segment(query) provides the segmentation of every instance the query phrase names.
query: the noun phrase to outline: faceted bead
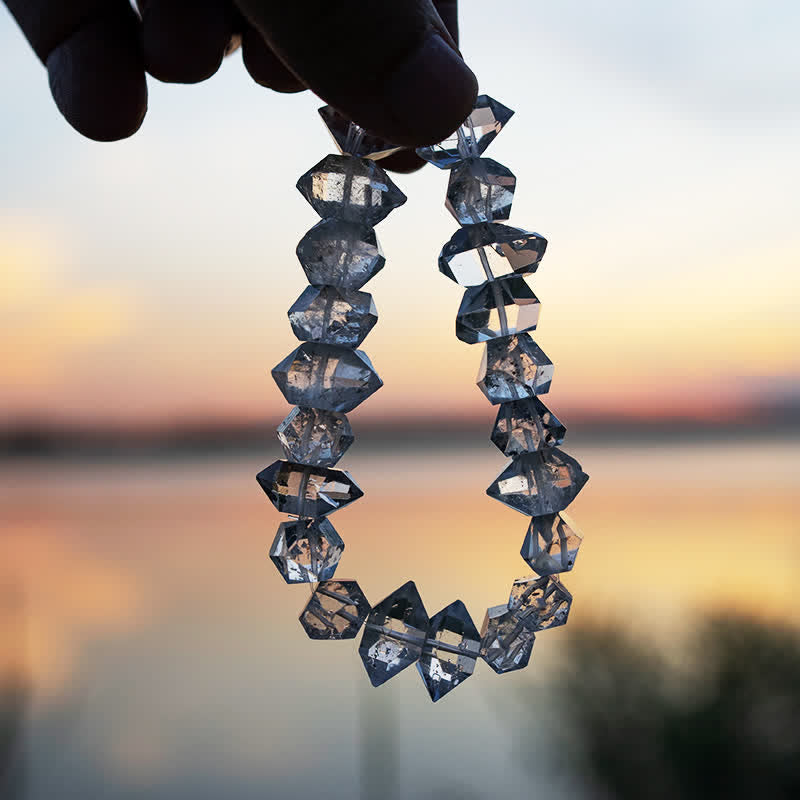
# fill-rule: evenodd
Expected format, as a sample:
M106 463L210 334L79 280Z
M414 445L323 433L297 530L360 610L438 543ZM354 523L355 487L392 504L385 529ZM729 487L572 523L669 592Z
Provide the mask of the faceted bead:
M309 230L299 242L296 253L308 280L313 285L330 285L353 290L359 289L385 266L385 259L374 229L367 225L335 219L325 219Z
M554 370L553 364L527 333L494 339L487 342L476 383L492 404L496 404L529 398L549 391Z
M383 158L400 150L401 146L393 144L357 126L330 105L317 109L341 153L376 160Z
M477 286L485 281L513 274L529 274L535 272L546 250L547 240L540 235L499 223L482 222L460 228L442 248L438 261L439 271L462 286Z
M577 461L556 448L517 456L510 460L504 469L487 490L487 494L514 509L529 516L539 516L556 513L566 508L578 494L588 479Z
M525 625L521 619L504 604L488 608L481 631L480 655L496 673L501 674L524 668L528 664L535 639L535 632Z
M481 155L514 113L513 111L487 95L481 95L477 97L474 109L457 131L439 144L418 148L417 153L421 158L443 169L447 169L457 164L466 157Z
M473 673L480 648L480 637L470 616L462 601L458 600L446 607L431 619L425 646L417 667L433 702L437 701Z
M500 279L485 282L478 286L467 288L456 318L456 337L470 344L533 330L538 324L540 309L540 302L522 276L511 275Z
M312 518L324 516L345 506L363 496L363 492L346 471L310 466L283 461L277 461L259 472L256 479L278 511L295 516Z
M573 598L556 576L529 576L529 577L517 579L512 586L508 608L518 616L526 627L533 631L540 631L566 624Z
M470 158L454 167L450 173L445 205L447 209L461 225L465 225L496 220L505 220L509 218L517 178L504 166L491 159Z
M317 520L294 520L280 524L270 551L270 557L287 583L309 583L332 579L344 548L344 543L330 522L326 518Z
M576 530L570 519L563 512L559 514L551 514L532 518L521 549L521 556L538 575L544 576L571 571L583 538Z
M311 639L326 640L352 639L356 636L370 610L369 603L356 581L344 580L326 580L319 583L299 617L302 626Z
M500 404L490 440L507 456L513 456L559 445L563 442L566 430L562 423L555 417L538 397Z
M301 345L272 370L272 376L289 404L340 412L349 412L383 385L366 354L361 351L320 343L306 343Z
M359 653L373 686L380 685L417 660L421 655L426 642L429 620L414 582L409 581L376 605L369 614L359 648Z
M334 466L354 441L354 437L348 419L344 414L312 408L295 407L277 427L277 435L287 459L295 463L326 467Z
M343 289L332 286L309 286L305 290L290 308L288 314L292 329L296 337L303 341L320 342L355 348L361 343L377 322L377 311L372 296L365 292Z
M373 161L348 155L329 155L298 179L297 188L322 218L334 218L374 226L382 220L394 209L404 204L407 198L391 180L385 171Z

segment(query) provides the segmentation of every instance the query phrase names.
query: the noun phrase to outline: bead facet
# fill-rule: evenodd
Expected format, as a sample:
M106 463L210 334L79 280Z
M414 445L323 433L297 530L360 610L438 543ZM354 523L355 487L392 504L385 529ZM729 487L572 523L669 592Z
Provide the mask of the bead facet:
M278 438L288 460L296 463L327 467L335 465L355 439L349 422L345 414L313 408L295 407L280 424L277 429Z
M547 240L540 235L499 223L484 222L460 228L443 247L438 260L439 271L462 286L476 286L486 281L514 274L529 274L535 272L546 250Z
M449 169L465 158L482 154L515 112L487 95L479 95L472 111L456 132L438 144L418 148L417 153L421 158L443 169Z
M359 289L385 266L385 259L374 229L370 225L333 219L324 219L308 231L299 242L296 252L310 285L330 285L353 290Z
M504 403L500 405L490 440L508 457L555 446L562 443L567 430L537 396L532 398Z
M510 611L507 604L488 608L481 631L481 644L480 655L496 673L502 674L524 668L528 664L535 639L535 632L525 625L519 617Z
M512 586L508 607L521 619L526 627L534 631L540 631L566 624L572 601L572 596L555 576L529 576L529 577L517 579Z
M365 130L359 128L330 105L317 109L341 153L376 160L383 158L402 149L401 146L393 144Z
M417 665L418 670L433 701L438 700L473 673L480 648L480 636L467 610L462 601L457 600L439 612L431 619L426 643Z
M576 530L570 519L562 512L532 518L521 549L521 556L538 575L544 576L571 571L583 538Z
M540 516L560 512L571 503L588 480L588 476L582 471L579 462L556 448L546 450L517 456L512 459L486 491L489 496L528 516Z
M552 362L527 333L494 339L487 342L476 383L492 404L496 404L529 398L549 391L554 370Z
M352 639L356 636L370 610L369 604L357 582L349 580L327 580L319 583L299 617L301 625L311 639L326 640Z
M330 522L326 518L317 520L294 520L280 524L270 551L270 557L287 583L312 583L333 578L344 548L344 543Z
M414 582L409 581L376 605L369 614L359 648L359 653L373 687L380 685L416 661L421 655L426 642L429 620Z
M497 220L505 220L509 218L517 178L504 166L491 159L470 158L455 166L450 173L445 205L447 209L461 225L466 225Z
M362 497L364 493L346 471L310 466L278 460L257 474L257 481L278 511L300 517L314 518L324 516L337 510Z
M359 350L353 350L338 346L319 343L303 343L272 370L272 376L289 404L348 413L383 385L366 354Z
M309 285L290 308L288 314L292 329L296 337L302 341L312 341L354 348L362 342L377 322L377 311L373 298L369 293L328 286L315 287Z
M348 155L328 155L298 180L297 188L318 214L324 218L334 218L374 226L382 220L393 210L406 202L406 197L388 176L386 172L373 161Z
M456 338L469 344L482 342L535 329L538 323L540 308L539 301L523 277L516 274L502 278L486 282L478 286L467 288L456 317Z

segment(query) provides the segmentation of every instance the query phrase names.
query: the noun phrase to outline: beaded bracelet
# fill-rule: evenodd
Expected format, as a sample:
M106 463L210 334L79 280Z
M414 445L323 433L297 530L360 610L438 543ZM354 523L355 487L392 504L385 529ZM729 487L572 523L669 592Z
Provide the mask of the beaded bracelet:
M311 639L351 639L365 626L358 652L375 687L415 662L432 700L438 700L473 673L479 655L500 675L527 666L537 632L565 624L573 599L557 575L572 569L582 537L563 512L589 478L575 460L558 449L567 431L538 397L549 390L554 365L527 333L537 327L540 304L524 277L536 271L548 244L542 236L498 222L509 218L516 180L507 168L481 155L514 113L490 97L480 95L470 115L449 140L417 151L423 159L449 172L446 207L462 226L441 249L439 271L466 288L456 319L456 336L466 343L486 343L477 383L492 405L500 405L490 439L510 460L486 493L531 518L520 553L536 574L514 581L508 603L488 608L480 634L460 599L429 618L414 582L409 581L371 608L357 581L333 578L345 545L326 516L364 495L348 472L333 468L354 439L346 414L383 385L366 354L357 349L378 319L372 296L360 290L386 263L373 227L407 199L375 161L397 150L327 107L319 110L341 153L327 156L298 180L297 188L323 220L304 235L296 252L310 284L287 312L293 331L302 344L271 371L287 402L296 406L277 428L278 438L286 457L261 470L256 479L277 509L293 518L279 526L269 554L287 583L313 583L312 595L300 614L300 623Z

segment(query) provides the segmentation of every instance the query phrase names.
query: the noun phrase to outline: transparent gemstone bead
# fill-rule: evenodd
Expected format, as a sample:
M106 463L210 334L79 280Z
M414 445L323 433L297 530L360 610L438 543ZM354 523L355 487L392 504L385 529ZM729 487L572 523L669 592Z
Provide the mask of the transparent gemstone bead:
M319 343L304 343L290 354L272 370L272 376L289 404L340 412L349 412L383 385L366 354L361 351Z
M325 219L309 230L298 243L296 254L311 285L330 285L352 290L359 289L385 266L385 259L374 229L367 225L335 219Z
M376 605L369 614L359 648L359 653L373 686L379 686L417 660L421 655L426 641L429 620L414 582L409 581Z
M318 214L324 218L334 218L374 226L382 220L393 210L406 202L406 197L392 181L384 170L373 161L348 155L329 155L298 179L297 188Z
M470 158L455 166L450 173L445 204L446 208L460 224L465 225L496 220L505 220L509 218L517 179L510 170L492 159Z
M400 150L401 146L393 144L368 131L361 129L330 105L326 105L318 110L336 145L341 153L376 160L383 158Z
M473 673L480 648L480 636L463 602L459 600L454 602L435 615L430 622L426 643L417 665L418 670L433 701L437 701Z
M575 528L574 523L563 513L532 517L521 550L522 557L538 575L544 576L571 571L583 538Z
M313 408L296 407L292 410L277 428L278 438L288 460L296 463L327 467L335 465L353 442L354 438L349 421L344 414Z
M315 518L329 514L347 505L363 496L363 492L350 475L345 471L305 465L278 460L257 474L257 481L278 511L300 517Z
M341 557L345 544L327 518L317 520L294 520L280 524L270 551L270 557L287 583L311 583L332 578Z
M527 628L534 631L540 631L566 624L572 601L572 596L555 576L530 576L515 580L511 591L508 608L519 617Z
M549 391L554 370L552 362L527 333L489 340L484 352L477 379L478 386L492 404L496 404L529 398Z
M449 169L465 158L482 154L504 126L513 115L513 111L487 95L479 95L473 110L461 126L449 137L438 144L418 148L417 153L421 158L443 169Z
M488 608L481 630L480 655L496 673L501 674L524 668L528 665L535 638L535 633L517 615L510 611L507 604Z
M533 330L537 327L540 310L540 303L523 276L512 275L502 278L486 282L478 286L467 288L456 318L456 335L458 339L470 344Z
M541 235L499 223L484 222L460 228L443 247L438 260L439 271L462 286L476 286L488 280L504 277L511 274L529 274L535 272L546 250L547 240Z
M370 610L369 603L356 581L346 580L326 580L319 583L299 617L301 624L310 639L327 640L351 639L356 636Z
M348 347L358 347L377 322L377 311L373 298L369 293L343 289L332 286L308 286L288 311L288 315L292 329L296 337L301 340L327 343Z
M567 430L560 421L544 404L538 397L500 404L490 440L507 456L513 456L559 445L563 442Z
M517 456L510 460L504 469L487 490L487 494L514 509L529 516L539 516L556 513L566 508L574 499L588 480L577 461L556 448Z

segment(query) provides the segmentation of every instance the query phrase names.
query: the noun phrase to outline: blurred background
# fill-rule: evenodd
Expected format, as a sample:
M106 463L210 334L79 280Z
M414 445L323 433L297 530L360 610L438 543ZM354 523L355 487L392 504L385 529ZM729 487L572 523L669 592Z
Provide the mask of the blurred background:
M285 313L305 284L293 247L317 217L293 187L297 177L333 148L311 96L274 96L250 81L235 54L207 84L180 88L151 81L149 118L135 138L110 145L84 141L63 122L49 99L46 76L4 8L0 12L0 792L4 798L386 798L626 797L800 797L800 562L797 451L800 392L798 357L800 56L796 43L800 9L788 0L527 3L462 1L462 50L485 90L517 112L487 153L518 175L512 223L542 232L551 242L534 284L544 310L536 338L557 366L548 404L568 426L567 448L593 478L569 511L586 536L575 570L564 579L575 598L569 626L539 635L528 670L498 677L482 663L460 690L433 706L412 668L377 691L369 686L353 642L311 643L296 621L308 589L286 586L266 556L279 518L252 478L280 454L272 428L289 410L267 372L295 346ZM527 569L519 556L525 520L483 494L504 461L487 439L495 414L474 384L481 350L456 341L452 326L462 291L436 271L435 257L456 226L443 207L446 174L430 168L395 179L410 200L378 228L388 264L371 284L381 319L365 346L386 386L351 416L358 441L343 461L367 494L334 521L348 545L338 575L356 578L373 604L412 577L431 613L461 597L478 623Z

